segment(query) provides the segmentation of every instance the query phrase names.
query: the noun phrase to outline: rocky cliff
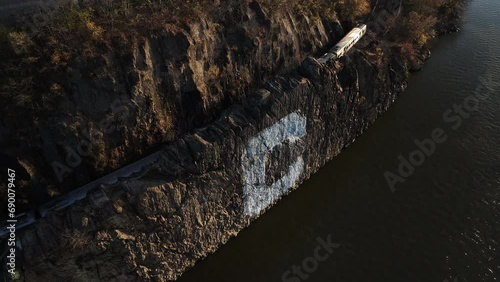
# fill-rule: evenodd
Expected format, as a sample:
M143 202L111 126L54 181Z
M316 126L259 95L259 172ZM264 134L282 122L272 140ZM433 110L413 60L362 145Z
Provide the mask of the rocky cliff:
M231 105L244 99L251 92L273 77L294 70L308 55L323 51L343 33L341 24L318 14L281 13L272 15L257 2L251 2L228 12L224 19L195 18L186 23L174 25L168 22L147 30L143 27L102 30L93 23L91 31L101 32L100 39L91 44L77 37L75 44L44 46L58 38L42 38L43 42L27 39L23 33L10 33L14 43L21 41L26 50L18 46L13 56L16 67L4 65L6 73L18 75L1 81L3 105L0 136L2 167L8 165L19 173L19 195L28 206L36 206L51 198L65 193L129 163L173 141L196 128L206 125ZM15 73L18 68L26 68L22 74Z
M209 125L181 138L164 149L158 160L139 177L123 180L119 185L97 189L85 200L60 213L54 213L37 222L36 226L23 231L21 237L26 281L172 281L197 261L215 250L245 227L279 199L290 192L353 141L390 105L405 88L407 72L394 49L375 47L362 51L356 51L341 61L327 66L322 65L312 58L306 59L300 68L286 75L271 79L261 88L253 92L246 100L231 107L220 117Z
M37 121L35 135L29 131L19 133L17 142L31 140L30 146L9 153L8 148L16 148L11 142L2 153L20 156L17 160L31 183L45 184L58 180L56 176L40 169L44 164L57 162L71 169L64 178L71 190L79 179L85 179L119 166L162 144L167 144L139 174L121 180L117 185L97 187L82 201L37 220L36 224L19 232L19 270L24 281L173 281L196 262L216 250L349 145L375 121L405 89L409 73L406 55L399 46L385 42L372 33L365 37L356 49L340 60L323 65L313 57L340 39L345 25L334 19L316 14L300 15L292 13L271 14L256 2L251 2L236 13L243 22L221 28L217 23L201 20L179 29L170 27L154 31L149 36L117 37L96 58L85 63L76 60L64 73L64 78L46 84L55 92L65 92L55 100L53 115ZM79 154L80 162L68 155L71 150ZM21 120L16 125L35 128Z

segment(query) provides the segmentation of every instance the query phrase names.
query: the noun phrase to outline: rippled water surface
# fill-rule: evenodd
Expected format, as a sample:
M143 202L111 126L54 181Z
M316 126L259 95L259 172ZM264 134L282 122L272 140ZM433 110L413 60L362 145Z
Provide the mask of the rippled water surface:
M470 3L461 32L442 38L433 50L433 55L423 71L413 76L407 91L363 136L308 181L218 251L186 273L179 281L257 282L282 281L283 273L312 256L320 238L341 244L326 260L318 263L315 271L300 278L292 273L286 276L291 282L306 281L343 281L347 282L370 281L399 282L404 281L441 282L459 277L457 281L500 281L500 82L500 0L475 0ZM396 184L394 194L389 188L384 177L386 171L397 171L399 154L406 157L417 148L413 141L429 138L435 128L441 128L448 138L446 142L437 145L436 150L405 182ZM479 103L478 110L462 117L462 124L455 129L456 121L445 122L443 115L456 104L460 105L476 92L490 97ZM447 117L456 119L456 114Z

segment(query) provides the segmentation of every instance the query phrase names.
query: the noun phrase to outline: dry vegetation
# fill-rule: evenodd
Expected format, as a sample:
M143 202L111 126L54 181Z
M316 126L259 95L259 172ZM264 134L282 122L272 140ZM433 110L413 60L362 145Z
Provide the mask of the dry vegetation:
M77 6L71 2L65 2L57 9L37 15L39 25L28 24L32 29L27 31L23 29L10 29L0 26L0 96L4 102L3 114L11 112L13 116L20 114L54 114L58 100L66 94L63 85L67 85L65 74L68 67L96 59L106 50L127 46L134 37L143 35L156 30L182 30L190 22L204 18L218 24L223 28L242 21L241 7L251 1L187 0L108 0L104 1L88 0L81 6ZM390 17L384 31L383 38L400 47L402 52L410 57L414 56L436 36L436 27L457 16L457 8L464 0L406 0L404 6L402 17ZM364 22L376 1L364 0L265 0L260 2L269 13L283 13L287 12L315 14L325 18L338 19L345 23ZM216 68L209 71L215 74ZM53 79L59 77L60 81Z
M32 29L8 29L0 25L0 96L4 102L3 112L13 112L19 114L50 114L55 112L57 101L65 95L65 74L68 67L94 60L107 50L115 50L121 46L129 46L134 37L146 35L157 30L182 30L190 22L204 18L218 24L223 28L242 21L241 7L248 4L250 0L237 1L203 0L86 0L79 6L65 1L55 10L49 10L37 16L39 25L27 24ZM415 56L436 34L436 27L457 16L457 8L464 0L405 0L403 16L389 18L382 38L400 47L403 53L409 56ZM365 21L376 0L262 0L261 4L268 13L283 13L287 12L315 14L324 18L339 19L343 22L352 24ZM210 69L211 73L216 73L217 69ZM32 22L26 18L25 23ZM60 81L53 79L61 77Z
M464 1L462 0L408 0L404 2L403 16L397 18L393 16L389 18L387 27L385 31L385 38L399 45L403 53L411 57L415 56L422 48L427 48L431 40L436 37L437 33L448 32L446 25L450 24L454 25L459 16L460 8Z
M64 77L65 70L73 63L86 62L97 58L104 50L124 46L134 37L144 35L155 30L181 30L190 22L204 18L223 26L230 26L242 20L241 7L249 4L249 0L240 1L234 0L221 2L217 0L107 0L103 1L88 0L79 6L64 0L57 9L48 9L32 18L22 20L26 24L15 31L0 26L0 47L1 51L0 76L0 94L7 105L32 113L48 114L54 112L58 99L66 92L59 85L65 85L64 81L47 83L47 77ZM326 0L265 0L260 3L270 13L281 13L288 12L316 14L331 19L340 16L350 21L361 20L370 10L369 0L339 0L334 2ZM35 17L38 24L32 23Z
M88 248L90 243L92 243L92 239L91 236L84 231L72 230L64 230L61 235L62 242L63 246L64 246L69 249L74 251L79 250L81 250L85 248Z
M37 17L41 19L42 25L36 25L36 31L25 32L20 30L11 30L0 26L0 84L0 94L7 105L17 106L31 112L52 112L57 99L65 92L59 85L64 85L64 81L47 84L46 74L52 76L65 70L70 62L87 61L96 58L107 45L120 46L120 41L126 41L135 36L159 29L181 30L187 23L204 17L225 27L242 20L240 12L242 5L247 5L250 0L239 1L199 0L103 0L86 0L82 6L77 6L71 2L65 2L58 9L46 11ZM403 17L391 17L384 34L385 38L399 45L404 53L412 55L427 44L436 34L436 25L456 16L456 8L463 0L406 0ZM260 2L269 13L277 13L290 12L319 14L323 17L338 18L342 21L353 23L365 20L372 7L370 0L265 0Z

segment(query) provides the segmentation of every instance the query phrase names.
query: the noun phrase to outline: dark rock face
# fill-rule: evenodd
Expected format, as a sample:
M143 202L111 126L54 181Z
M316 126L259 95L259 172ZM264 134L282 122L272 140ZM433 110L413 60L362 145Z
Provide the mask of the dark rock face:
M27 281L68 281L72 278L83 281L173 281L197 261L214 251L301 183L350 144L372 124L379 115L383 113L405 88L408 72L400 61L399 54L388 48L380 52L355 51L340 61L325 66L308 57L297 71L270 80L264 87L250 95L245 101L231 107L219 118L209 125L181 138L164 149L160 157L139 177L122 180L118 186L101 188L94 192L85 200L59 213L53 213L20 234L23 247L24 273Z
M51 112L29 119L23 117L34 113L9 110L2 111L2 128L0 132L1 158L12 158L24 187L18 192L32 207L40 204L54 196L63 194L115 170L173 141L196 128L206 125L218 117L223 110L245 99L247 95L273 77L297 68L306 57L323 49L341 35L336 22L321 20L321 15L287 13L276 15L264 10L258 2L253 2L237 11L240 20L236 23L214 22L208 19L201 19L181 28L167 27L146 32L134 31L128 36L114 36L108 46L103 46L97 58L86 61L72 61L66 73L47 74L43 81L44 85L59 85L64 93L59 99ZM34 85L38 92L47 87L41 85Z

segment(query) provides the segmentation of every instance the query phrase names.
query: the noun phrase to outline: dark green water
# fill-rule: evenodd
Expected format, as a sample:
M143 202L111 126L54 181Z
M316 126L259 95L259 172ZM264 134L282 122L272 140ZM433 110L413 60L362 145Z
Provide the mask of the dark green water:
M413 76L407 91L362 137L292 194L285 198L238 236L185 274L179 281L255 282L278 281L337 281L352 282L371 281L398 282L405 281L440 282L458 277L457 281L500 281L500 82L500 0L475 0L470 3L461 32L442 38L433 50L433 55L423 71ZM414 140L428 139L435 128L441 128L447 136L447 141L437 145L434 153L403 183L396 184L396 192L391 192L384 177L385 171L397 172L399 154L407 157L416 147ZM478 111L464 112L461 125L455 129L458 114L450 114L448 123L442 118L445 113L471 96L480 84L480 94L491 96L478 104ZM317 237L326 240L329 235L333 242L341 244L327 259L315 265L310 259L318 245ZM282 275L294 265L301 265L305 259L314 270L310 274L302 270L307 277L291 273L283 280Z

